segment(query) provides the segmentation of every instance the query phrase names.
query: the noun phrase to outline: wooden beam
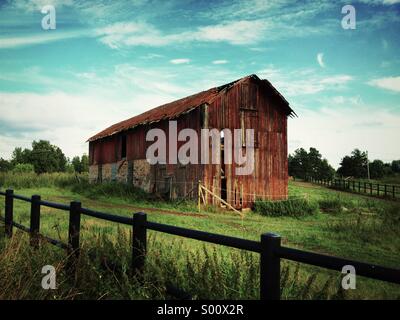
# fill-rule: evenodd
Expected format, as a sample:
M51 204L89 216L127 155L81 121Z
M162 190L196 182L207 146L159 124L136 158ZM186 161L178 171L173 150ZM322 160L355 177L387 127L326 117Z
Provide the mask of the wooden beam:
M212 192L205 187L201 185L201 189L203 189L211 195L216 198L224 204L235 212L239 214L242 218L243 216L242 212L241 212L235 208L227 202L221 198L217 195Z

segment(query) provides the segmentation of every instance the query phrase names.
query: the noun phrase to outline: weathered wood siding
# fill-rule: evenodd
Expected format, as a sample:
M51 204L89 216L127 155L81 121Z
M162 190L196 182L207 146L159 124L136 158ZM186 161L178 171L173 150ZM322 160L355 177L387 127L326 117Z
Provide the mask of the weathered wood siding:
M250 109L255 109L258 114L255 124L257 133L255 140L259 143L255 150L255 167L252 175L240 176L235 175L235 162L231 165L226 165L227 189L227 201L237 207L251 207L256 198L275 199L285 199L288 193L287 150L287 116L279 105L280 101L274 96L249 79L248 82L231 87L226 94L218 97L208 109L209 128L227 129L241 129L241 108ZM220 165L207 165L204 171L204 182L208 188L220 195L221 186L220 181ZM210 195L207 200L212 201Z
M235 175L236 164L225 165L227 197L228 202L238 208L251 207L257 198L274 199L287 199L288 189L287 150L287 116L282 105L282 100L277 97L276 93L265 89L261 83L249 78L246 80L226 88L207 108L199 107L187 113L180 115L177 119L178 132L186 128L191 128L197 131L199 138L201 128L205 123L205 117L208 128L225 129L240 129L243 124L248 129L252 128L256 130L255 167L251 175L243 176ZM128 175L127 182L131 181L129 177L129 166L136 161L145 160L147 147L153 142L146 142L146 133L151 128L158 128L167 133L167 160L168 158L168 125L170 120L163 120L146 125L140 125L134 128L109 137L90 142L89 148L90 162L93 166L101 164L118 163L118 170L124 162L128 160ZM179 198L185 196L201 180L204 185L221 197L221 165L215 164L202 165L198 164L191 164L185 165L168 163L165 165L159 164L151 166L149 191L162 193L169 189L170 197ZM121 144L123 135L126 135L127 142L126 159L121 159ZM207 196L207 202L218 204L211 196ZM178 150L181 145L186 142L178 142ZM241 112L247 113L242 120ZM196 190L192 195L197 196ZM199 163L201 151L199 149Z

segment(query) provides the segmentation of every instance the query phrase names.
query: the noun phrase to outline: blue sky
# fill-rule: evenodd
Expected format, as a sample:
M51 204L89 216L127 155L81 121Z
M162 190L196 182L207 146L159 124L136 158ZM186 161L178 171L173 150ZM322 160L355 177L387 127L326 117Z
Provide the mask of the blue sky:
M289 120L289 153L299 147L317 147L336 168L342 157L356 147L369 151L370 156L388 161L400 158L400 105L400 0L324 1L263 0L231 1L147 1L141 0L119 1L47 0L22 1L0 1L0 157L9 158L15 146L28 147L33 139L47 139L61 147L69 157L87 152L86 139L109 125L142 112L150 108L214 86L223 84L252 73L269 80L285 96L299 117ZM53 4L56 10L56 30L42 30L42 6ZM343 29L341 25L343 5L352 4L356 11L356 29Z

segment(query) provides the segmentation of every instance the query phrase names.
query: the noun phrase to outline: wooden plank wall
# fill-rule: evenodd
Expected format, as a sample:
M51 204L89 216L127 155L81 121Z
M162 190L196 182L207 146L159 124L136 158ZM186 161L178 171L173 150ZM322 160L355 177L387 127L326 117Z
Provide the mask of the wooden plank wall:
M287 153L287 117L280 105L282 103L270 90L266 90L255 80L250 78L243 82L238 83L216 98L208 107L208 128L226 129L241 129L241 108L253 108L257 110L257 118L248 120L258 128L258 146L255 150L255 166L253 174L246 176L235 176L235 162L231 165L225 165L227 181L227 201L236 207L251 207L256 198L275 199L283 199L287 197L288 190ZM139 126L127 132L119 134L90 143L90 152L92 164L112 163L120 160L121 134L127 134L127 160L145 159L147 147L152 143L145 141L146 133L149 128L160 128L166 132L168 141L168 119L153 124ZM158 165L153 168L152 173L154 183L161 183L162 178L160 174L172 177L173 190L172 195L176 197L182 197L201 179L206 187L221 197L221 166L212 164L206 165L195 164L181 165L168 164L163 167ZM204 118L203 108L196 109L177 118L178 124L178 131L185 128L195 129L200 137L201 124ZM211 196L207 196L208 203L218 204ZM178 142L178 148L185 142Z
M222 128L241 129L240 108L256 107L258 115L257 125L258 129L258 146L255 150L255 166L253 174L248 176L235 176L236 164L226 165L227 187L227 201L235 206L240 208L240 200L242 196L242 207L251 207L255 198L260 197L268 199L282 199L287 197L287 185L288 181L287 168L287 116L280 108L278 99L249 79L247 83L234 86L228 90L226 94L216 99L209 109L209 128ZM220 165L210 165L205 167L204 174L204 182L207 188L217 190L216 194L220 195ZM207 201L212 201L210 195Z

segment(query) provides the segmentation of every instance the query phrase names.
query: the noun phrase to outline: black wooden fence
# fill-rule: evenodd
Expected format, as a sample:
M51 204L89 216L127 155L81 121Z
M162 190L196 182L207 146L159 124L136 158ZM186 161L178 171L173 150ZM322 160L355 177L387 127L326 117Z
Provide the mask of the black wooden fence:
M390 199L399 200L400 198L400 186L379 183L375 183L363 181L352 180L338 179L327 180L311 179L311 182L322 185L330 187L336 189L364 194L372 196L383 197Z
M254 252L260 254L260 300L280 300L280 267L281 259L285 259L334 270L341 271L344 265L351 265L355 268L357 275L389 282L400 284L400 270L355 261L281 246L281 236L271 233L265 233L261 235L260 241L255 241L190 229L148 221L145 213L134 213L132 217L126 217L105 213L83 208L80 202L72 202L68 205L59 204L41 200L41 196L35 195L30 198L14 194L13 190L6 190L6 192L0 192L0 196L5 196L5 216L0 218L5 224L5 235L12 238L13 226L30 234L30 242L32 246L39 246L39 238L68 251L68 260L67 265L73 266L79 254L80 223L82 214L100 219L132 226L132 254L131 267L134 274L139 275L145 264L147 240L147 230L151 230L170 234ZM50 238L40 234L40 212L41 206L62 210L69 211L68 243L64 243L58 240ZM13 207L14 199L25 201L31 203L30 228L13 221ZM68 270L75 272L74 268Z

